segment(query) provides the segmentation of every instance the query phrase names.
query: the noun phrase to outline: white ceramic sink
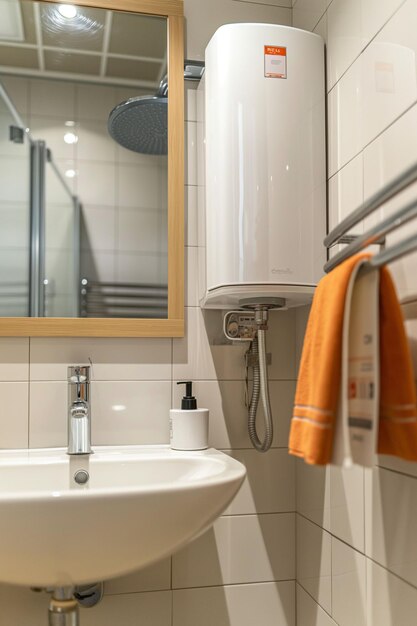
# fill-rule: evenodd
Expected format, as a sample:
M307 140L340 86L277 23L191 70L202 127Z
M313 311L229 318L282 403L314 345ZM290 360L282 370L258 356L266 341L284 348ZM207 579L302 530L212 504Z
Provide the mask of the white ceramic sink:
M176 452L165 446L122 446L118 447L95 447L91 457L69 457L64 449L0 451L0 581L29 586L62 586L103 580L133 571L173 552L210 526L227 506L237 492L245 476L245 467L234 459L214 449L198 452ZM88 483L82 487L74 481L74 472L86 468L90 476Z

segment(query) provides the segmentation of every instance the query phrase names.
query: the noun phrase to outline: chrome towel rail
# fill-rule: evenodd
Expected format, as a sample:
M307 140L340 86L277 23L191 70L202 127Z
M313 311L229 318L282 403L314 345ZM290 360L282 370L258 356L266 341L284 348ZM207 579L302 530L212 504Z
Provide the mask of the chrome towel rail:
M329 272L349 257L374 244L380 244L385 242L385 236L410 221L417 217L417 199L410 202L376 225L372 227L363 234L355 237L347 235L348 231L362 220L371 214L386 202L417 181L417 162L388 183L361 205L333 229L324 239L324 245L329 248L338 243L344 243L350 239L350 243L327 262L324 267L325 272ZM374 256L369 262L369 269L379 267L395 260L417 249L417 235L408 238L394 245Z
M84 278L81 282L81 317L108 317L141 318L145 317L162 318L167 317L168 309L168 290L167 286L156 284L126 283L91 281Z

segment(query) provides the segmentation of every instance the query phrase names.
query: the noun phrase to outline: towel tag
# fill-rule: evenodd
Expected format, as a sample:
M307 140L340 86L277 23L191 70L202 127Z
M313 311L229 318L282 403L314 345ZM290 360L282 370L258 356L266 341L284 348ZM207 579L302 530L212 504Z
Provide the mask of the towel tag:
M348 349L348 364L347 387L345 391L347 398L347 412L348 438L352 463L370 467L374 464L377 444L379 405L379 272L375 271L364 273L359 271L352 290L349 324Z

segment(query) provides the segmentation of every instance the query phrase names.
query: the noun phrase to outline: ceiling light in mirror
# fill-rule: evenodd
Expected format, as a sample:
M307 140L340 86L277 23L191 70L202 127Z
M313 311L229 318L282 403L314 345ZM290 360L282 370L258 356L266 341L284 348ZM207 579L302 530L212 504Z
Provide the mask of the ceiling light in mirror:
M76 144L78 141L78 137L75 133L71 132L68 132L64 134L64 141L65 143L70 145L72 144Z
M73 19L77 14L77 10L75 6L74 5L66 4L63 4L59 5L58 10L61 16L67 19Z
M103 15L101 10L96 10L85 7L77 7L67 4L52 4L42 5L39 8L41 20L43 43L48 46L56 47L54 46L64 45L69 48L83 47L88 50L95 49L98 42L89 42L88 38L92 36L99 37L101 44L101 38L103 27ZM75 36L75 41L70 40Z

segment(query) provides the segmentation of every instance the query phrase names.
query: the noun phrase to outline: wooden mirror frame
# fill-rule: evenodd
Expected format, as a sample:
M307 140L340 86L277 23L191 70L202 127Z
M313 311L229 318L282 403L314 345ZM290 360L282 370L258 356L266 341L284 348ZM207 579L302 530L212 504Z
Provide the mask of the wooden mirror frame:
M179 337L184 336L184 87L183 0L71 0L72 4L90 7L167 17L168 49L168 83L169 87L168 110L168 317L164 319L81 318L33 318L29 317L15 318L0 318L0 336L89 337ZM56 0L40 0L44 2L56 2Z

